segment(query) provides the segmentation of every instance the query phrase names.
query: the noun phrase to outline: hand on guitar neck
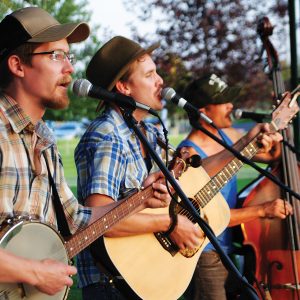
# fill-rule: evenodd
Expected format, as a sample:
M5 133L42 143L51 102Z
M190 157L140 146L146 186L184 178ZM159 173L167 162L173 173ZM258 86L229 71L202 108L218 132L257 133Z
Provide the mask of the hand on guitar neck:
M156 172L149 175L144 182L143 185L145 187L152 185L153 191L154 189L153 197L150 198L145 200L145 201L142 205L142 209L147 208L161 208L166 207L170 204L171 198L167 189L166 185L166 181L164 176L162 172ZM173 192L173 188L169 185L170 191Z
M170 202L171 198L168 192L162 172L156 172L149 175L143 183L143 189L147 188L151 185L153 189L153 193L152 197L148 197L144 199L137 208L130 213L132 214L142 210L146 208L163 208L168 206ZM90 220L90 224L97 220L103 216L103 209L104 209L103 205L108 209L114 207L117 203L110 197L105 195L97 194L91 194L85 201L85 205L92 207L92 216Z
M233 146L237 151L241 151L252 141L256 141L259 146L259 150L252 160L259 162L272 162L279 159L281 153L280 148L280 143L282 140L282 136L280 133L272 131L270 124L260 123L254 127L244 136L237 141ZM218 173L220 169L227 165L234 157L232 153L225 149L220 152L205 158L202 161L202 166L210 177L212 177ZM196 153L196 150L189 149L190 153L192 154Z
M266 124L258 124L247 134L248 141L252 140L252 136L256 137L256 142L259 144L260 148L257 153L254 157L254 160L260 162L265 162L269 163L280 158L281 152L281 148L280 143L283 138L281 134L273 130L270 124L264 123ZM255 134L258 130L259 134Z

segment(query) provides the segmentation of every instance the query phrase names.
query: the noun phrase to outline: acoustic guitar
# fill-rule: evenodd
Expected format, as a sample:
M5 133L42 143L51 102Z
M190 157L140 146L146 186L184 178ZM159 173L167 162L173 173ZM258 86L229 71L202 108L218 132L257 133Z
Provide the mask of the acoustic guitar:
M131 299L138 298L146 300L158 299L171 300L178 299L185 291L191 279L198 260L204 248L210 242L206 237L200 247L196 249L179 251L170 238L160 233L124 237L114 238L103 237L91 246L91 250L94 257L100 264L112 277L121 275L126 281L119 286L117 281L116 286ZM227 202L219 192L238 171L244 165L241 161L235 158L222 169L218 174L211 178L202 167L194 168L189 168L178 178L182 189L203 218L207 221L217 236L223 232L230 220L230 212ZM296 100L298 94L293 97L285 97L278 107L273 112L271 126L273 130L277 131L286 127L288 123L299 110ZM244 156L250 159L258 152L259 148L254 138L241 152ZM153 210L146 209L142 212L153 214L165 214L169 211L165 208ZM193 221L188 211L178 206L177 213L185 215Z

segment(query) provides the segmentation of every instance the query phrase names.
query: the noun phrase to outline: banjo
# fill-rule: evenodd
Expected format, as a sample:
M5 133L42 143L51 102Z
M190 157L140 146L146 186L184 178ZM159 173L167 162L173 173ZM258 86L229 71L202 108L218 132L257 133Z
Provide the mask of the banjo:
M142 190L135 193L135 194L113 204L107 208L103 207L103 216L93 223L84 229L76 233L69 239L65 240L56 229L49 225L33 219L22 217L8 221L5 225L0 227L0 247L16 255L30 259L35 259L40 260L48 258L60 261L64 263L71 263L71 259L102 235L115 224L130 214L145 200L153 195L153 188L150 186ZM66 299L69 291L69 286L63 290L52 296L43 293L34 287L28 284L18 283L0 283L0 300L17 300L21 299L36 300Z
M35 259L40 260L48 258L60 261L64 263L71 263L71 259L96 240L114 225L129 215L140 205L147 199L153 196L154 191L151 185L137 191L122 200L113 203L107 207L103 207L103 215L97 220L84 229L75 233L69 239L65 240L58 231L51 226L36 220L24 217L8 220L4 226L0 225L0 247L16 255L30 259ZM69 286L63 290L52 296L42 293L32 285L21 283L0 283L0 300L19 300L23 299L34 300L68 299ZM183 163L183 159L176 157L171 163L171 168L175 177L180 176L188 164Z

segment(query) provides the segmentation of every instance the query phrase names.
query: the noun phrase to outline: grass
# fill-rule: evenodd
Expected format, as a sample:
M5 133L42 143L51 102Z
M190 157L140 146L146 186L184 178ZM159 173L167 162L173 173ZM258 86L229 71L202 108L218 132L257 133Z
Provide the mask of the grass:
M58 141L58 148L62 156L64 168L65 176L74 194L76 195L77 191L76 187L77 175L74 159L74 150L79 141L78 139L74 139L70 141ZM239 190L247 184L254 178L257 176L257 172L248 166L244 166L238 173L238 188ZM69 293L68 300L81 300L81 291L77 287L77 276L73 276L74 282ZM175 136L170 136L169 138L172 145L176 147L179 143L185 136L183 135L179 135Z

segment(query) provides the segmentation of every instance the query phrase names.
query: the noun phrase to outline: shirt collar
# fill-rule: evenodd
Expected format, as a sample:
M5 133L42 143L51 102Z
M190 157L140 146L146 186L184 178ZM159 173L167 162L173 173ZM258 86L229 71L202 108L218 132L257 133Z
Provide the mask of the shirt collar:
M123 136L127 136L133 134L135 134L133 129L128 127L126 123L121 114L114 109L112 108L108 108L108 113L114 120L117 127L119 128L120 132ZM141 121L138 126L140 126L144 128L146 132L146 135L153 135L157 136L158 134L156 129L155 128L155 127L148 123L143 121Z
M2 109L3 113L9 122L14 132L18 134L25 129L31 132L36 131L36 133L39 137L48 141L48 143L52 145L55 141L54 137L50 130L45 124L43 120L41 120L35 125L32 123L30 118L23 110L15 100L9 96L2 93L0 93L0 108Z
M1 95L1 99L0 106L2 109L3 113L9 122L12 128L16 133L21 133L19 132L23 131L28 125L31 129L33 125L34 126L31 121L29 117L29 116L26 115L22 109L14 99L6 95L2 94Z

